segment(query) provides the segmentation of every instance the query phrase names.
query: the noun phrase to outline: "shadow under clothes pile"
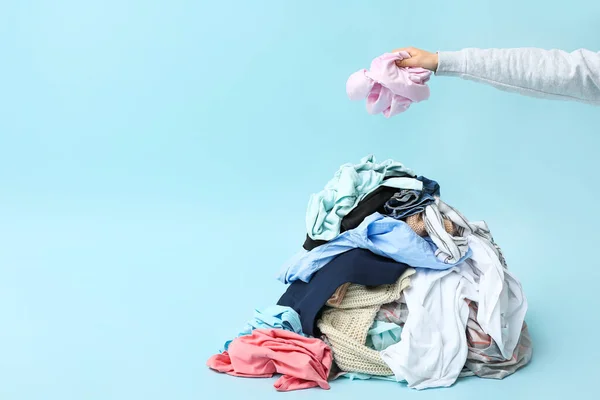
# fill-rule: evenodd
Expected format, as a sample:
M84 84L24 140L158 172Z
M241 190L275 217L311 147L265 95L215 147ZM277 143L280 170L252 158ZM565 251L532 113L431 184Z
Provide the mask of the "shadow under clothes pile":
M527 302L520 283L508 270L504 257L485 222L470 222L457 210L441 200L438 182L417 175L400 163L390 160L379 164L369 155L358 164L343 164L322 192L312 195L306 215L307 235L301 251L285 263L279 274L279 280L290 285L275 305L258 311L233 341L226 342L224 351L208 360L210 368L233 375L263 377L279 373L284 375L275 385L277 390L284 391L314 387L329 388L327 381L342 376L352 379L382 379L407 383L410 388L420 389L450 386L460 377L474 375L484 378L502 379L530 362L532 355L532 345L525 321Z

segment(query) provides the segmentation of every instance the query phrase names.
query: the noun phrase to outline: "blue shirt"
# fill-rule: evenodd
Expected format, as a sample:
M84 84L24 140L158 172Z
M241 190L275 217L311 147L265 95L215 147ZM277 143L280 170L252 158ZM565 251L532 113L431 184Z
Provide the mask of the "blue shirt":
M254 318L248 322L246 326L239 332L237 336L241 336L250 335L254 329L281 329L291 331L299 334L305 336L302 331L302 327L300 317L296 311L289 307L274 305L261 310L255 309ZM228 340L224 345L224 349L227 350L232 340Z
M344 232L332 240L308 252L303 250L291 258L282 268L278 277L281 282L288 283L298 280L309 282L312 275L340 254L355 248L367 249L376 254L416 268L425 268L443 270L453 267L471 256L470 249L465 256L456 263L446 263L435 256L437 247L431 240L418 236L405 222L375 213L365 219L357 228Z

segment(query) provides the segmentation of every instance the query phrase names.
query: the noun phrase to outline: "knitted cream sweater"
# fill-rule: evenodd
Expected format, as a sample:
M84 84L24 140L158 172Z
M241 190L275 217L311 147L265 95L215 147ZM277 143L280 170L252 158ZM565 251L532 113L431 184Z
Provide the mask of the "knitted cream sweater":
M408 268L395 284L370 287L354 284L350 285L340 305L336 307L326 307L317 323L318 327L326 337L332 348L334 360L340 369L347 372L355 372L381 376L389 376L394 374L382 359L379 352L370 348L365 345L368 332L381 305L398 300L403 290L410 285L410 276L415 273L414 269Z

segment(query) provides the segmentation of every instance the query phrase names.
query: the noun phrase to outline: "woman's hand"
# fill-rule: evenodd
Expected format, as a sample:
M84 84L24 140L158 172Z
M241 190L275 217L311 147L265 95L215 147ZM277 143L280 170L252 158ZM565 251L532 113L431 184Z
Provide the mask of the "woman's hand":
M431 71L435 72L438 66L438 57L437 53L432 53L422 50L411 47L406 48L402 48L391 51L394 53L401 51L405 51L409 53L411 57L403 60L396 61L396 65L399 67L419 67L427 69Z

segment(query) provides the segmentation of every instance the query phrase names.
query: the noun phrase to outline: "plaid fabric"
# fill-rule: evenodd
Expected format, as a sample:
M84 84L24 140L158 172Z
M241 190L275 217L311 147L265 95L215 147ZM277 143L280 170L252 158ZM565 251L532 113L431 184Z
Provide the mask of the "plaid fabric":
M465 368L473 374L484 378L501 379L513 373L530 362L532 355L532 343L526 323L523 324L518 344L515 349L511 358L507 360L502 355L497 345L490 336L485 333L477 321L477 303L472 301L467 301L469 304L469 318L467 324L467 339L469 351Z

